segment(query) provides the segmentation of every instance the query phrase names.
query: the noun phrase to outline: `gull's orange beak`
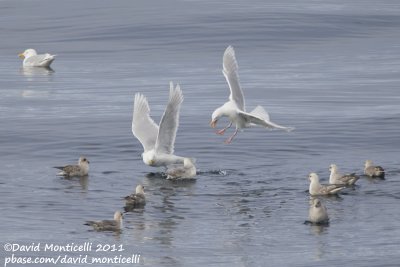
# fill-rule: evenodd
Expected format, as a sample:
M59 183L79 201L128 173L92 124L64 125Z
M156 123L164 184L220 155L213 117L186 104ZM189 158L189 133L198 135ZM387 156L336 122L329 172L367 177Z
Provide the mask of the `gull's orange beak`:
M25 58L24 53L20 53L19 55L18 53L19 58L24 59Z
M215 128L217 123L217 120L213 120L210 122L210 126L213 128Z

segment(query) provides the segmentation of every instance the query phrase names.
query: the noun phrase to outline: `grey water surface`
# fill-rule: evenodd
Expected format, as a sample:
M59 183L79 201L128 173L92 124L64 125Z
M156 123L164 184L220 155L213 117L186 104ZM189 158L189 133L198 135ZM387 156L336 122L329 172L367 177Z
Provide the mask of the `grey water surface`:
M56 1L52 0L22 1L0 0L0 184L0 254L3 261L13 253L5 251L4 244L109 244L123 245L123 252L86 252L90 257L140 254L139 265L155 266L398 266L400 259L400 134L400 2L392 0L329 0L325 1L303 0L198 1L194 0L152 1ZM176 155L195 157L199 172L194 183L172 183L152 174L163 170L145 166L141 158L142 148L131 132L133 96L138 91L147 95L155 121L159 122L168 97L169 81L180 82L184 96L175 148ZM225 136L216 135L209 125L212 111L228 99L228 87L222 73L222 55L228 44L235 47L241 81L249 111L257 105L263 105L276 123L297 128L291 133L254 128L240 132L231 145L224 145ZM304 225L308 215L308 173L317 172L323 182L328 182L330 163L336 163L342 171L362 174L365 159L372 160L387 170L385 180L363 178L337 198L323 198L331 219L328 227ZM145 208L127 212L122 233L97 233L84 224L85 220L111 219L115 210L124 210L123 197L131 193L139 182L145 186L147 201ZM27 48L57 54L51 69L23 69L17 54ZM57 170L51 167L76 162L81 154L91 161L89 177L67 179L56 176ZM17 256L59 256L59 252L13 252ZM61 255L78 256L86 253L72 252ZM105 264L101 266L127 266L122 264ZM223 127L228 121L221 120L218 126ZM56 266L74 266L67 263Z

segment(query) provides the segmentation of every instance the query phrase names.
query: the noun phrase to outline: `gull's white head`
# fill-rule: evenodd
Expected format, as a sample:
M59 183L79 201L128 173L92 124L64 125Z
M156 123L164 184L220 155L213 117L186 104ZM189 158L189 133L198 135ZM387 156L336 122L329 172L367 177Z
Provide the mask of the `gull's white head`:
M88 166L90 162L84 157L82 156L79 158L78 165L83 166Z
M144 190L144 186L140 184L138 185L137 185L135 190L136 194L145 194Z
M309 177L310 182L319 182L319 178L317 174L315 173L311 173L310 172Z
M337 165L335 164L331 164L329 168L330 172L332 173L336 173L338 169Z
M154 150L149 150L151 151L143 152L142 154L142 158L144 163L149 166L154 166L156 162Z
M223 114L222 113L221 108L217 108L212 114L212 118L210 124L211 127L214 128L215 128L217 123L219 119Z
M22 59L31 57L37 55L37 54L36 50L32 49L26 49L24 52L19 54L19 57L22 58Z
M373 165L373 164L372 160L366 160L365 163L365 168L367 168Z

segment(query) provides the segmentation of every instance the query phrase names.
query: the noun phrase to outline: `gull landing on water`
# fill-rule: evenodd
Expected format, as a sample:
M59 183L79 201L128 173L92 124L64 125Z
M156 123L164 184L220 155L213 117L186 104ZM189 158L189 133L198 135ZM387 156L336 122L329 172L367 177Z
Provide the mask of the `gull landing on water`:
M227 144L231 143L234 137L237 135L238 131L248 127L259 126L271 129L279 129L287 131L291 131L295 128L281 126L275 123L271 122L270 117L266 110L262 106L257 106L254 110L249 113L245 111L245 99L239 82L238 69L238 65L235 56L234 50L232 46L229 46L225 51L223 58L223 73L226 79L230 89L229 101L214 111L212 115L212 119L209 125L214 129L216 126L217 122L220 118L225 116L229 118L230 123L224 128L218 131L217 134L223 135L228 128L235 124L236 128L235 133L224 142Z
M150 116L150 108L146 97L139 93L135 94L132 124L132 134L139 140L143 147L144 151L142 155L143 162L147 165L155 167L166 166L173 164L184 164L184 157L174 155L174 145L179 122L179 114L181 105L183 101L183 94L178 83L174 89L173 83L170 82L169 100L159 125L156 124Z
M49 67L50 65L54 60L56 55L52 55L47 53L45 54L37 54L36 50L32 49L26 49L25 51L19 54L19 58L24 59L23 62L23 66L26 67Z

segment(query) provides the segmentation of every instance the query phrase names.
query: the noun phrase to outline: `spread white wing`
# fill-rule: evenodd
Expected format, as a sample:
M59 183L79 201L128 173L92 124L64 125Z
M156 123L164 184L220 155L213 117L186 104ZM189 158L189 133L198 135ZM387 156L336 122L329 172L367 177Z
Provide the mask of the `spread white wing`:
M289 127L287 127L279 125L271 121L269 116L265 109L260 106L257 106L253 111L249 113L245 112L239 112L238 115L244 119L247 123L262 126L271 129L279 129L287 131L291 131L295 128Z
M156 142L155 148L157 153L173 154L174 150L174 145L177 131L179 123L179 115L181 103L183 102L183 94L178 83L175 89L173 88L173 84L174 83L170 82L170 90L169 101L166 108L161 120L160 125L158 136Z
M230 94L229 99L234 102L240 110L245 111L245 102L242 90L240 86L239 78L238 73L238 65L235 56L234 50L232 46L228 46L224 53L223 60L223 73L228 83L230 90Z
M142 145L145 152L150 150L154 148L155 146L159 128L150 116L150 110L148 102L145 96L139 93L135 94L133 113L132 126L132 132L135 137L139 140Z

